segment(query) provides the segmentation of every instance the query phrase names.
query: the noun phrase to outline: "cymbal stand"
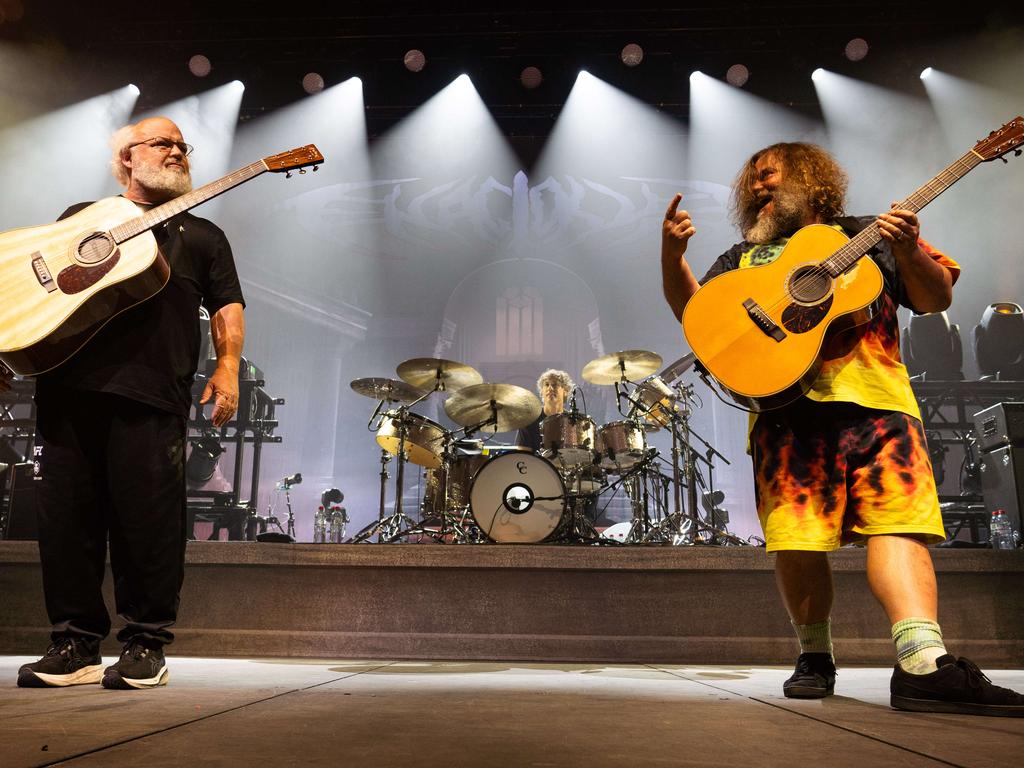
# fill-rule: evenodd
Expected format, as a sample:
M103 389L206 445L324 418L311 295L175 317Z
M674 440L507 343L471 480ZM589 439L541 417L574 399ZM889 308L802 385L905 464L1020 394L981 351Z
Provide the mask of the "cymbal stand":
M401 533L403 526L413 527L416 523L402 511L402 501L404 486L404 470L407 459L405 447L408 430L407 416L410 408L423 400L432 393L428 392L408 405L400 405L392 418L397 418L399 437L399 449L397 453L398 464L396 476L396 495L393 512L390 516L385 517L385 484L388 476L386 466L388 460L386 448L382 450L381 465L381 488L379 518L351 538L350 543L361 543L369 540L373 535L377 534L377 543L386 543L392 541ZM384 414L374 429L371 425L381 410L385 401L381 400L367 425L370 431L379 431L388 412Z

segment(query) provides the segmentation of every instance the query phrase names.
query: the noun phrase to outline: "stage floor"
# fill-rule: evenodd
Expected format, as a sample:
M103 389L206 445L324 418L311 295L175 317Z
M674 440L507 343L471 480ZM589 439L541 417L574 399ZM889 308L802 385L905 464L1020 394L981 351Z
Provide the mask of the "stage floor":
M248 764L276 765L437 766L782 766L790 768L814 754L813 763L834 766L1017 766L1024 751L1024 719L902 713L888 708L888 668L840 668L836 695L821 701L798 701L782 698L781 685L791 669L780 667L443 662L169 658L170 686L150 691L109 691L93 685L64 689L16 689L17 667L28 658L0 656L0 740L5 768L48 765L101 766L139 765L156 766ZM1024 670L986 670L996 683L1024 690Z

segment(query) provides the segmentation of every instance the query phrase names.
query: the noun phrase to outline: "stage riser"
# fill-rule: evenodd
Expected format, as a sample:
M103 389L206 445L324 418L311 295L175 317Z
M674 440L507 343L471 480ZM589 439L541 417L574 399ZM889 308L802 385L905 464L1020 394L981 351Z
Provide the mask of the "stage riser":
M796 652L792 631L776 591L771 561L762 550L691 548L596 548L398 545L326 546L194 541L191 545L174 652L179 655L694 663L790 663ZM1024 662L1024 552L958 551L935 551L940 590L940 619L949 648L984 664L1014 666ZM891 664L893 656L887 620L866 586L863 550L844 550L833 557L837 598L833 616L836 653L844 663ZM47 630L35 544L0 541L0 653L37 654L46 644ZM116 654L117 643L107 642L105 653Z

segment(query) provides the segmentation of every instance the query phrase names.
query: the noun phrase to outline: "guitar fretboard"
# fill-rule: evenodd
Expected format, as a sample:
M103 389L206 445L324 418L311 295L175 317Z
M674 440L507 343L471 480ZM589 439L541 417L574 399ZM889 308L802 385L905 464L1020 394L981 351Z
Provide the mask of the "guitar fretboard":
M898 203L898 207L917 213L984 160L980 155L971 149L905 199ZM823 267L833 279L848 270L863 256L881 241L881 236L876 226L868 226L821 263Z
M152 229L176 215L199 205L259 175L267 170L263 161L257 161L228 175L156 207L139 216L111 229L110 233L115 241L119 244L145 231Z

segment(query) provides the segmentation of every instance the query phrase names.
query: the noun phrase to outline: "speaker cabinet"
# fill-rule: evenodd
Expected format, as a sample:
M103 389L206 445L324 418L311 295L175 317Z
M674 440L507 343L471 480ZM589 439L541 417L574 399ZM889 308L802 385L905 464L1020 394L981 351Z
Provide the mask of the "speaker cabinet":
M1024 519L1022 513L1024 494L1024 448L1005 446L981 455L982 491L986 509L990 513L996 509L1004 509L1013 529L1024 539Z

